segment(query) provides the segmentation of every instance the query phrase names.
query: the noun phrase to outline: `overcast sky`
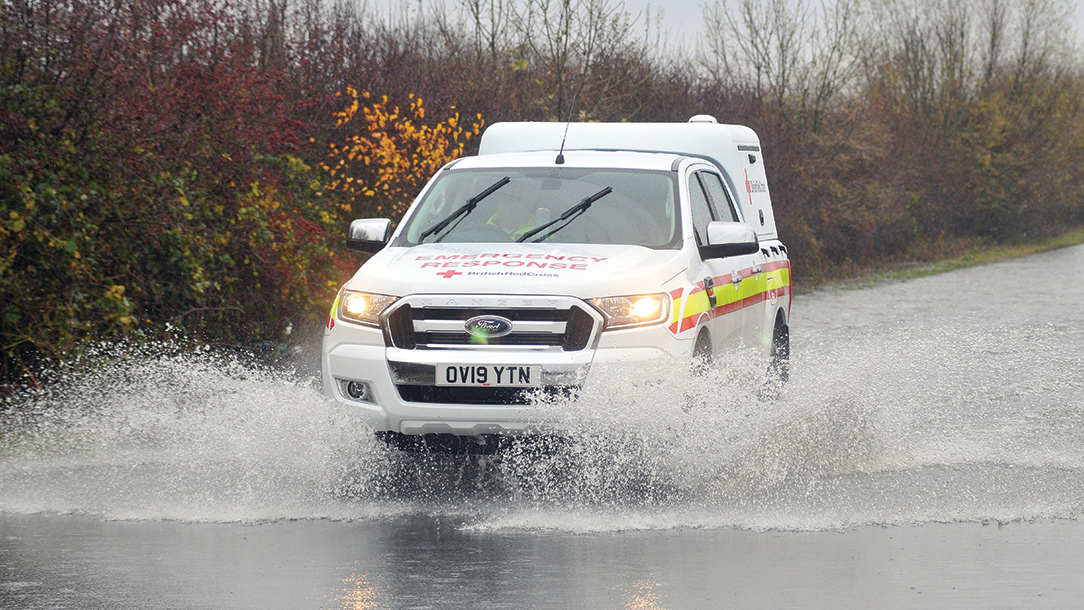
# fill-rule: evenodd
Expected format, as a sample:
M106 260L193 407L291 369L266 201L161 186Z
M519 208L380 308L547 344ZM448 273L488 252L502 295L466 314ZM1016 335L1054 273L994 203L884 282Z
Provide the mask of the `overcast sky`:
M703 0L625 0L625 9L631 12L644 11L650 8L651 14L655 15L661 8L664 16L663 28L668 34L670 43L678 43L683 36L689 44L693 42L702 22L702 10ZM1078 41L1084 41L1084 0L1072 0L1075 10L1075 25ZM818 3L817 0L812 0L813 3Z

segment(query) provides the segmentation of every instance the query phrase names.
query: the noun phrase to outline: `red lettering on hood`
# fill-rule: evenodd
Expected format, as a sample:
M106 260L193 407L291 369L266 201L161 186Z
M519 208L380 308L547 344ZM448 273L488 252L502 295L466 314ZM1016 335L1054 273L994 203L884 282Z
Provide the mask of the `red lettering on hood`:
M415 257L414 261L423 261L420 266L424 268L428 267L493 266L519 267L524 266L535 268L549 269L586 270L590 264L606 261L607 257L599 257L583 255L558 255L535 253L528 254L514 253L496 253L490 252L477 254L456 254L422 255ZM477 259L489 259L481 262ZM547 262L539 262L540 258ZM562 262L548 262L549 261L564 261Z

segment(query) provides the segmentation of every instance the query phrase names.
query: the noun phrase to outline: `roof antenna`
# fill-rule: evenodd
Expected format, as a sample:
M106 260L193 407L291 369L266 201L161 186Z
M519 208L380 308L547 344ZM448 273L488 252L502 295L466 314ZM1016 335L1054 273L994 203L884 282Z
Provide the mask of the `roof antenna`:
M561 165L565 163L565 159L563 154L563 150L567 136L568 128L569 130L570 121L566 121L566 126L562 140L559 152L556 158L555 162L557 165Z
M580 88L576 91L569 109L568 118L566 121L566 125L559 152L555 160L556 165L561 165L565 163L563 152L573 112L575 108L579 93L582 89L582 84Z

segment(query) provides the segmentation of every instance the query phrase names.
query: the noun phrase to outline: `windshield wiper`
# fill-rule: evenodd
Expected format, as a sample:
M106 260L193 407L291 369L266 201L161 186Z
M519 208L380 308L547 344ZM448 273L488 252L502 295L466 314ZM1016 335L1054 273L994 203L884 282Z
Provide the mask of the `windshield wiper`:
M550 231L535 241L535 243L541 242L560 230L569 225L577 217L584 212L596 201L612 192L613 188L608 186L603 189L585 198L578 203L567 210L557 218L535 228L525 233L516 240L518 242L523 242L560 222L565 221L565 224Z
M501 179L477 195L468 200L464 205L458 208L445 218L430 228L421 233L418 239L419 244L424 242L425 238L441 231L458 218L460 221L472 212L481 201L500 188L510 182L510 177L506 176ZM439 241L445 236L442 236L434 241Z

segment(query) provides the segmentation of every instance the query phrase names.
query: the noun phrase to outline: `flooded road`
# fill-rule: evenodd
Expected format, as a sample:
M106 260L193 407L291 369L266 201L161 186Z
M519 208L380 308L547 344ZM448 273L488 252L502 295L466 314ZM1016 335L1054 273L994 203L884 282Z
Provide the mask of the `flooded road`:
M1084 595L1084 246L917 280L800 296L793 306L794 375L783 396L771 402L757 399L753 365L731 360L706 384L677 371L610 371L592 376L580 402L537 405L541 418L562 423L569 439L545 445L520 443L493 457L404 456L375 443L355 417L323 401L313 380L264 370L211 353L176 355L167 348L105 350L87 371L71 374L51 397L24 397L17 415L6 413L0 435L0 608L664 608L1073 607Z

